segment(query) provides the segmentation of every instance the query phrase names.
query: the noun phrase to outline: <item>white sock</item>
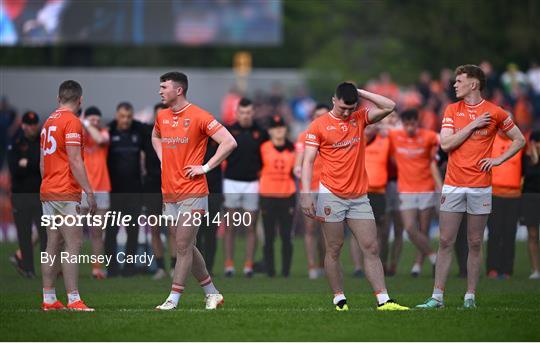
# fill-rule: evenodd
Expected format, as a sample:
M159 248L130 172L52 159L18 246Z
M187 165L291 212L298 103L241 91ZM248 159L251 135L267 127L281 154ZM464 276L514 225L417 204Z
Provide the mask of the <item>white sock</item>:
M420 264L416 263L412 266L411 273L419 273L421 272L421 268Z
M55 289L56 288L43 288L43 302L47 304L52 304L56 302L57 300Z
M169 301L170 301L175 304L175 307L177 305L180 299L182 293L184 289L184 287L180 285L172 283L171 291L167 299Z
M432 298L435 299L440 302L443 302L443 298L444 292L442 289L435 287L433 291Z
M465 292L464 300L472 299L474 302L475 298L475 293L473 293L467 292L466 294Z
M68 299L68 304L71 304L77 301L80 301L81 299L78 290L74 290L74 291L67 293Z
M379 305L381 305L385 303L390 299L388 295L387 290L384 290L377 293L376 294L377 301Z
M341 301L344 300L346 300L346 298L343 293L338 293L340 294L335 294L333 300L333 304L336 305Z
M428 256L428 257L432 265L435 265L436 263L437 254L435 253L433 253Z
M219 294L219 292L213 283L211 278L209 275L207 278L201 281L200 280L200 285L203 289L205 293L205 295L212 294Z

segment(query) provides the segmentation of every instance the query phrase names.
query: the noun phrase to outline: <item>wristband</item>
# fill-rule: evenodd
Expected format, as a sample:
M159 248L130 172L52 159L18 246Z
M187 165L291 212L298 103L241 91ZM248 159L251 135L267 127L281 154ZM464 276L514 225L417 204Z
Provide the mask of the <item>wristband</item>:
M204 165L203 164L202 169L205 174L209 172L207 171L210 171L210 168L208 164L208 163Z

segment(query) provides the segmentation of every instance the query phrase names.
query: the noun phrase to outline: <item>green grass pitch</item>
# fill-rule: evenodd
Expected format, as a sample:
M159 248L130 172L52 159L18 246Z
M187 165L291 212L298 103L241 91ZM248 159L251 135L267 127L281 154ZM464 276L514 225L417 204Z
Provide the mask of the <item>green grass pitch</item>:
M456 278L456 270L452 271L447 287L446 308L433 311L375 312L375 299L366 280L352 278L352 268L347 248L342 254L345 274L345 288L351 310L347 312L336 312L331 304L332 296L325 279L308 280L303 245L301 239L296 239L292 276L287 279L280 277L270 279L258 273L252 280L237 276L231 279L222 278L222 248L220 244L216 264L214 281L225 297L225 306L217 311L209 312L204 310L202 289L191 279L177 311L170 312L157 312L152 309L164 300L169 290L171 280L153 281L147 276L94 280L90 276L90 267L86 264L81 271L80 291L85 301L97 311L93 313L44 313L39 310L41 299L41 279L23 280L8 263L8 256L16 249L14 244L0 244L0 324L1 340L20 341L246 341L355 341L374 340L397 341L540 341L540 282L526 279L530 273L525 243L518 243L514 277L509 280L489 280L482 275L477 296L478 310L468 311L459 309L466 286L465 280ZM427 262L420 278L414 279L407 275L413 260L414 250L410 244L405 244L398 276L386 279L390 295L404 305L413 306L423 301L430 295L433 283ZM60 279L56 288L60 299L66 301L63 285ZM238 258L244 253L238 248ZM279 254L279 241L275 251Z

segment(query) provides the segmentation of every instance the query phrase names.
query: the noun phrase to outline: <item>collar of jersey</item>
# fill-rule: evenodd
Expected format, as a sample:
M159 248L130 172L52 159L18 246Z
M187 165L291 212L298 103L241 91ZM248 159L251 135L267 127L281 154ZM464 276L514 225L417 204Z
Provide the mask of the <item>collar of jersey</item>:
M171 110L173 114L174 115L178 115L182 113L184 111L190 106L191 106L191 103L188 103L188 104L184 106L184 107L177 111L173 111L171 107Z
M342 119L335 116L332 112L333 111L329 111L328 114L334 119L339 120L337 121L348 122L350 119L350 115L349 118L346 120Z
M485 99L482 99L479 103L472 105L468 104L464 101L463 101L466 106L470 108L474 108L479 106L485 102Z

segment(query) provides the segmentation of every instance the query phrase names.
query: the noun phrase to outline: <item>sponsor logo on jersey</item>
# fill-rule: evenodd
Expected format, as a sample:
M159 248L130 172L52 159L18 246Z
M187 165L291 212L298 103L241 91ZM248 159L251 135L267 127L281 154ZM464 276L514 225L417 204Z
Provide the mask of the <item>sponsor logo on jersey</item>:
M82 136L78 133L67 133L65 136L66 139L80 139L81 137Z
M166 137L162 138L162 144L168 144L172 145L177 144L187 144L189 141L189 137Z

